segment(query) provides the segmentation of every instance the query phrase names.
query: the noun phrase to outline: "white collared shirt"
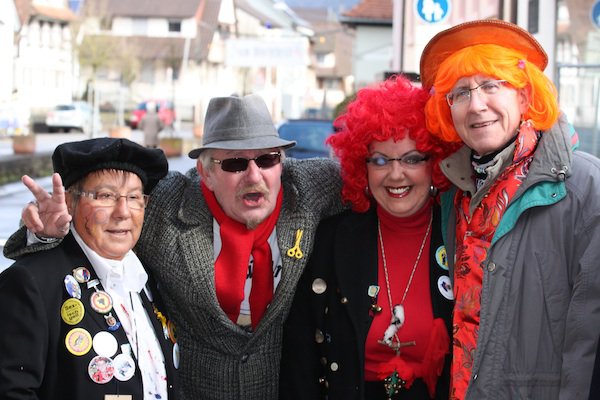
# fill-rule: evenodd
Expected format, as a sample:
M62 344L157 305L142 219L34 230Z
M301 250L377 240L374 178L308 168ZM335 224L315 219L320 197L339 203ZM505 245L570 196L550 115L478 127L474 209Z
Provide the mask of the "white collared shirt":
M78 234L71 224L71 232L89 260L104 289L112 298L114 311L117 315L128 338L133 354L138 360L138 365L141 373L145 400L155 399L157 394L163 399L167 399L167 383L164 357L149 316L143 306L140 296L141 290L145 291L151 301L153 296L146 286L148 276L140 261L133 251L129 251L122 260L113 260L102 257L89 247Z

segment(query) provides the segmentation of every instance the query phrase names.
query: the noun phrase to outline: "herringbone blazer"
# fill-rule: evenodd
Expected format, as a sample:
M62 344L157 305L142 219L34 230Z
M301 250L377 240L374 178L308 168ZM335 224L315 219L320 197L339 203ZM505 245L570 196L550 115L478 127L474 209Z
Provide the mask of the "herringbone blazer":
M281 355L282 327L290 307L298 280L310 255L316 229L321 219L342 210L340 195L341 185L337 163L324 159L301 160L287 159L284 163L282 180L283 200L281 212L276 226L277 238L282 257L281 279L268 309L255 332L249 333L232 322L219 306L216 295L214 276L213 220L201 192L199 178L195 169L184 175L172 173L162 180L154 190L147 210L145 226L136 250L141 259L152 271L158 282L169 312L175 321L181 353L180 380L183 398L192 399L253 400L276 399L278 394L278 375ZM303 256L299 259L287 256L287 250L295 246L297 230L303 230L300 246Z

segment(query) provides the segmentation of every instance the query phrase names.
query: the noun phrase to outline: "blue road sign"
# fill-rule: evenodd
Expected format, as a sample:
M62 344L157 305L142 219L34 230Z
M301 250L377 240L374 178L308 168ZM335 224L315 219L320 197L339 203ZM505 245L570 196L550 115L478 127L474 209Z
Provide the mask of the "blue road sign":
M600 0L596 0L591 9L590 15L592 22L596 28L600 28Z
M438 23L446 19L449 14L451 5L449 0L419 0L414 3L415 5L415 10L418 15L424 22L429 23Z

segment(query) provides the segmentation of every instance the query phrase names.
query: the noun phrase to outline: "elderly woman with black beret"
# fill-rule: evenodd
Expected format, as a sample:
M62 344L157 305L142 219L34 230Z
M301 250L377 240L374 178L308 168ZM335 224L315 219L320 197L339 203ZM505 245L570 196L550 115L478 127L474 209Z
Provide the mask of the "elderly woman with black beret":
M4 325L0 339L0 398L5 399L146 399L173 399L174 368L177 361L177 347L172 326L162 312L157 291L150 291L147 273L132 249L140 236L149 192L167 172L168 164L162 151L145 148L125 139L102 138L62 144L57 147L52 157L54 169L61 177L66 189L66 201L72 220L70 232L60 244L52 249L23 256L0 275L0 319Z

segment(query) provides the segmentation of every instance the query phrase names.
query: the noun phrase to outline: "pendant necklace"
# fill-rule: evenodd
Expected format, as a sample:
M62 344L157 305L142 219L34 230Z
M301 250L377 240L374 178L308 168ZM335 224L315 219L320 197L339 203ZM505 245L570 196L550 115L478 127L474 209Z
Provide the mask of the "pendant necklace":
M383 339L378 341L378 343L388 346L396 352L396 356L400 355L402 347L417 345L415 340L403 343L399 339L397 333L398 329L404 324L405 318L403 304L405 300L421 257L422 253L431 229L433 216L432 211L428 226L410 275L400 303L396 305L393 305L390 286L380 222L378 219L378 232L382 258L388 300L392 316L390 324L384 333ZM383 382L386 395L389 400L393 399L398 392L406 386L406 381L401 378L395 369Z
M411 341L406 343L401 343L397 334L398 329L404 324L405 318L404 308L403 304L406 298L419 262L430 232L432 224L433 213L431 213L430 220L425 235L423 239L416 259L411 272L401 300L399 304L394 305L392 299L386 259L383 239L382 235L380 222L378 220L378 232L386 287L388 301L391 313L391 323L385 331L382 339L377 342L393 349L399 356L401 347L417 345L415 341Z

